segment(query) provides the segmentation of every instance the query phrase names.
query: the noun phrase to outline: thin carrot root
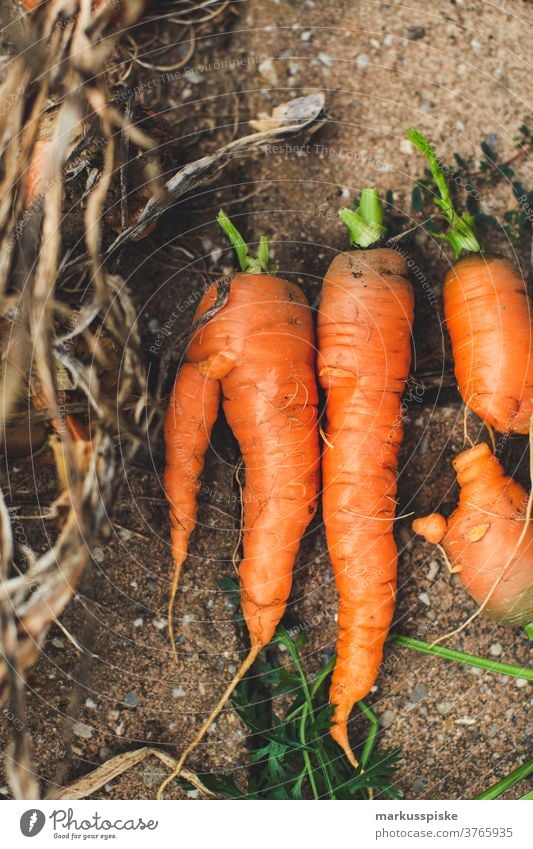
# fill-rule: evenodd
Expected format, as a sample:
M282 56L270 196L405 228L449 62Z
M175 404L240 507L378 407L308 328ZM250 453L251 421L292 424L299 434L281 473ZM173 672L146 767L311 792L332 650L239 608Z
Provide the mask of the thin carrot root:
M349 740L346 722L340 722L337 720L336 724L331 729L330 733L333 738L343 750L348 760L354 769L358 769L360 765L351 747Z
M168 634L175 660L177 664L179 660L173 622L173 616L175 603L179 582L181 567L176 565L174 570L168 604Z
M496 453L496 448L497 448L496 444L495 433L494 429L490 424L486 423L485 422L485 426L489 434L490 439L493 452Z
M223 709L236 687L254 663L263 645L254 644L232 680L227 687L222 696L188 747L184 750L171 774L163 781L157 791L156 798L161 801L166 787L176 778L181 774L185 761L201 742L211 725Z

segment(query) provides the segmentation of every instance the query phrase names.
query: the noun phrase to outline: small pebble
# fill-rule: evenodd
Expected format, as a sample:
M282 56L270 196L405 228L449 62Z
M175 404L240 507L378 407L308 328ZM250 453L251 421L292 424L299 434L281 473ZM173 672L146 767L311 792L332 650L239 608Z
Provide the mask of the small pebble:
M325 53L320 53L319 52L318 57L322 64L326 66L326 67L330 67L333 63L333 59L332 58L329 54Z
M272 58L268 58L259 64L258 69L259 73L269 84L273 86L277 84L278 78L276 70Z
M196 71L190 71L185 73L185 77L186 81L195 84L199 84L203 79L203 75Z
M304 42L309 42L312 36L312 32L308 30L307 30L301 33L301 40Z
M406 139L404 139L400 141L400 151L405 154L410 154L410 156L413 152L413 147L410 141Z
M96 562L101 563L104 561L105 557L104 550L100 547L96 547L93 551L93 557Z
M193 789L188 791L187 790L186 794L188 798L194 799L198 798L199 794L199 793L198 789Z
M417 684L414 688L411 695L412 699L416 702L420 702L424 700L428 693L427 687L422 684Z
M184 689L180 687L176 687L172 689L172 697L175 699L185 697L186 693Z
M85 706L89 709L93 710L97 708L97 703L90 698L87 698L85 702Z
M453 708L453 703L449 702L440 702L436 704L438 714L445 715L451 712Z
M9 789L8 787L4 785L5 786L0 787L0 794L5 796L9 795Z
M386 709L383 713L381 717L382 723L384 727L389 726L393 724L396 718L396 713L390 709Z
M162 631L167 628L168 622L166 617L161 616L152 620L152 623L157 630Z
M124 705L129 708L133 709L137 708L138 704L138 699L137 695L133 690L125 695L124 700Z
M383 42L384 46L388 48L392 46L394 41L394 37L390 34L387 34L385 37Z
M125 728L125 723L123 722L119 722L115 727L115 733L117 736L121 736L124 734Z
M527 686L529 682L525 679L520 678L516 679L516 686L520 688L526 687Z
M182 99L185 99L191 96L193 92L189 85L182 90L181 95Z
M93 733L93 729L91 726L81 722L75 722L72 729L74 735L84 739L91 739Z
M159 322L157 318L152 318L148 323L148 328L152 333L156 333L160 330L160 326Z
M472 48L475 52L479 52L481 50L482 46L481 42L478 40L474 38L470 43L470 44Z
M431 603L429 596L427 592L423 592L418 595L419 600L425 605L430 607Z
M413 26L408 28L407 33L407 37L409 41L414 41L422 39L426 36L426 31L424 27L420 26Z
M356 66L360 69L364 69L368 67L369 61L369 57L365 54L359 54L356 59Z
M455 724L457 725L472 726L476 724L477 720L473 718L466 716L462 716L455 720Z
M143 626L144 622L143 618L141 617L134 620L133 625L135 628L139 628Z
M434 581L439 571L440 567L440 563L436 560L431 560L429 564L429 570L428 568L427 578L429 582Z
M461 132L464 131L465 127L462 121L458 120L457 120L454 125L454 127L457 131Z
M493 643L492 643L489 650L490 650L491 655L497 657L501 656L503 650L500 642L495 642Z
M146 766L142 773L142 777L143 783L147 788L151 789L159 786L166 776L167 774L164 768L155 764L151 764Z
M60 638L56 637L51 640L52 645L56 648L63 648L64 646L64 642Z

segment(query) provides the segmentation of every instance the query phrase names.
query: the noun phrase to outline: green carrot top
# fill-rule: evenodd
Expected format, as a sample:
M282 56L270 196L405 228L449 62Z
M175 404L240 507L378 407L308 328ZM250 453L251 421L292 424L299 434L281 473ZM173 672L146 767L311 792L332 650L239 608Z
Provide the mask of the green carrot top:
M240 267L243 272L255 274L263 273L272 274L276 273L277 267L270 264L269 253L269 244L268 239L265 235L260 237L257 254L254 256L250 254L248 246L239 232L224 211L220 210L217 217L217 222L226 234L236 253Z
M455 210L443 168L440 163L434 148L429 142L416 128L411 128L406 134L409 140L426 158L440 196L435 202L441 209L449 224L447 232L439 236L449 243L453 250L456 260L463 252L480 253L482 249L475 233L474 224L472 216L466 212L459 216Z
M361 191L359 205L355 208L342 208L339 212L339 216L342 222L348 227L351 246L357 248L367 248L380 241L386 233L386 228L383 224L383 208L378 190L374 188L366 188Z

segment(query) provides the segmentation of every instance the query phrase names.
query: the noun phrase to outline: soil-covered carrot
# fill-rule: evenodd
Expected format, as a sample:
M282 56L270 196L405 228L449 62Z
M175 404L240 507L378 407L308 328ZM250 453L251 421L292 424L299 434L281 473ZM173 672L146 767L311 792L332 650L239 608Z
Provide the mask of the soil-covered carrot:
M328 545L339 597L337 657L329 699L336 706L331 734L342 747L351 761L356 763L348 740L347 721L354 703L367 695L377 676L394 609L396 589L397 549L392 532L396 506L398 454L403 435L401 398L409 372L411 357L410 342L414 302L405 259L393 249L373 246L384 237L381 203L376 189L364 189L358 210L342 209L339 215L350 231L353 250L337 255L326 274L318 317L319 379L326 393L327 432L323 454L323 510Z
M200 302L184 365L179 371L166 418L165 433L167 460L164 482L170 506L175 567L169 620L181 565L186 557L188 540L196 521L196 496L211 429L217 414L220 393L226 418L239 443L247 475L243 495L243 558L239 570L243 611L251 639L250 654L192 744L182 756L177 771L259 651L272 638L285 609L291 587L293 567L302 536L315 512L318 493L319 453L317 418L318 395L315 377L315 342L311 310L299 287L270 273L267 239L261 238L257 257L252 257L238 232L222 212L218 220L237 250L242 269L225 288L211 287Z
M215 309L220 293L214 285L200 302L194 321L200 325L192 334L184 364L178 373L165 423L167 461L164 482L171 509L173 552L177 574L186 556L188 538L195 524L197 491L211 429L216 418L221 389L225 416L239 443L246 471L243 522L243 559L240 570L244 614L254 645L264 645L270 640L283 613L291 585L292 567L302 536L315 511L319 462L317 428L317 391L314 374L314 336L311 311L299 287L268 273L268 245L262 239L259 260L248 256L242 240L222 213L219 220L238 245L244 270L232 278L225 305L203 324L201 319Z
M427 158L440 194L438 202L450 226L444 237L452 247L457 260L446 276L443 287L443 300L446 324L451 338L458 387L465 404L486 423L501 432L527 433L533 408L533 337L532 306L522 276L509 260L503 257L482 253L474 231L472 217L466 213L460 216L455 212L443 170L432 147L417 130L413 129L407 133L409 139Z
M525 489L512 478L506 475L500 463L486 443L481 443L459 455L453 463L460 488L459 504L447 521L437 513L413 521L413 530L434 544L441 543L453 570L476 601L496 620L509 625L526 625L533 620L533 526L527 518L528 497Z

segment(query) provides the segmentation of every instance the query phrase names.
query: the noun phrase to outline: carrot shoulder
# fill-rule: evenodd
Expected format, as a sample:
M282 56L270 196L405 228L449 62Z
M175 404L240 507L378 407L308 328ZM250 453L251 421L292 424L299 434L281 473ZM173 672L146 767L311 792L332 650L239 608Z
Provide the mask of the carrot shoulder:
M329 699L336 706L331 734L354 762L348 739L347 720L355 702L365 697L375 682L394 608L396 590L397 550L392 532L396 506L398 454L403 435L401 399L411 362L410 341L414 305L412 289L406 277L407 269L404 259L390 248L349 251L336 257L325 276L318 320L319 358L319 379L326 393L327 437L323 452L323 508L328 546L339 596L337 657ZM370 244L377 237L368 233Z

